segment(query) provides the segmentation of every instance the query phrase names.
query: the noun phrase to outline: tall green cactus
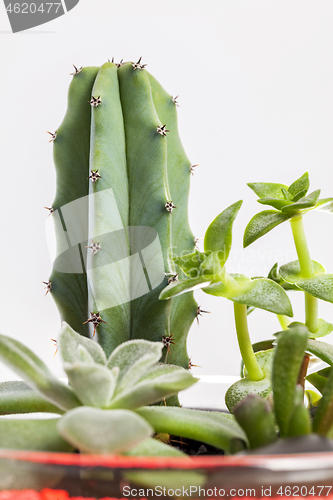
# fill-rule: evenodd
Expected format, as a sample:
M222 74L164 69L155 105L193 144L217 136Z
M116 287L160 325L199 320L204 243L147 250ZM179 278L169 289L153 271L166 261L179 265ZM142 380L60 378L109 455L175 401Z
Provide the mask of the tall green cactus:
M174 274L181 272L172 261L173 251L178 255L193 251L194 239L187 222L187 208L191 166L179 139L177 127L176 102L143 67L138 63L115 64L108 62L100 68L87 68L76 70L69 91L67 113L61 125L53 136L54 158L57 174L57 193L52 209L57 239L57 254L49 286L63 319L79 333L86 336L96 330L99 342L108 356L120 343L139 337L157 342L172 335L173 344L166 347L167 361L187 367L186 337L189 328L197 313L197 307L191 293L175 298L171 302L158 300L160 292L169 282L162 272Z

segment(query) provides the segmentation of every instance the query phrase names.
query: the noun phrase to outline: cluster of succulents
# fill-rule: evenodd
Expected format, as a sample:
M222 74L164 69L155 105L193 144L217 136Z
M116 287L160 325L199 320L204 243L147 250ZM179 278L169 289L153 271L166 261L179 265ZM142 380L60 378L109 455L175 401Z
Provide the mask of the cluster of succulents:
M258 196L259 203L273 207L254 216L245 229L244 247L249 245L281 223L290 221L298 259L282 266L274 265L267 277L252 278L227 272L226 265L231 248L233 224L243 201L237 201L215 218L205 233L203 252L197 249L187 219L189 182L195 166L186 157L177 132L176 98L170 96L146 70L140 59L135 63L106 63L100 68L75 68L69 92L67 113L60 127L51 134L57 177L57 195L49 211L54 223L57 240L57 254L50 279L45 282L47 293L55 299L63 322L57 344L69 384L57 379L40 359L19 341L0 335L0 356L25 382L4 382L0 386L0 414L5 415L16 413L32 414L26 420L0 419L1 444L3 448L104 453L185 456L182 452L156 438L160 434L198 440L231 453L257 448L290 438L303 438L312 433L331 437L333 421L333 347L316 339L332 332L333 325L318 317L318 300L333 302L333 275L326 273L322 265L310 259L302 218L310 209L332 210L333 198L319 199L319 191L308 194L309 181L307 173L289 186L275 183L248 184ZM240 380L231 386L226 393L226 403L230 413L192 410L179 407L177 393L198 381L188 372L191 365L186 350L186 338L192 322L202 312L194 300L192 290L199 287L207 294L226 298L233 302L236 333L243 362ZM255 309L262 309L277 315L282 329L265 341L251 345L247 317ZM288 293L299 291L305 296L305 320L289 322L293 312ZM311 353L329 365L323 370L306 375ZM59 415L45 420L33 418L36 411ZM306 378L319 392L305 390ZM308 409L304 404L304 393L308 398Z

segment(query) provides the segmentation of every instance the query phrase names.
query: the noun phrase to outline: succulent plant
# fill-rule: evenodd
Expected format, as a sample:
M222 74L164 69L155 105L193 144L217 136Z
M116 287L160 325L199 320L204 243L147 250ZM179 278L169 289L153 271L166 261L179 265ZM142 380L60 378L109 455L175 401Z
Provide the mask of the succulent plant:
M176 280L181 271L172 260L173 253L193 252L195 242L187 221L187 208L191 166L179 139L176 109L177 103L146 70L140 59L137 63L105 63L101 68L87 67L74 74L68 97L68 108L63 122L51 138L57 175L57 192L51 211L57 238L57 256L48 286L63 318L75 331L85 336L96 335L107 356L123 342L137 338L165 342L164 356L172 363L187 367L186 337L190 326L197 313L197 306L192 295L180 297L170 303L158 300L159 293L170 280ZM174 346L171 350L168 342L171 331Z
M27 382L5 382L0 385L0 414L5 415L16 413L28 413L34 418L22 420L0 419L0 433L4 432L1 447L24 449L62 451L79 450L84 453L117 453L174 455L173 447L150 438L156 433L166 433L200 440L208 444L229 450L231 439L244 439L244 434L234 419L227 415L215 412L205 412L174 407L151 406L194 384L198 380L182 367L158 362L162 355L163 343L138 339L125 342L118 346L108 358L98 343L77 333L65 322L58 337L58 347L68 379L69 385L56 378L36 355L21 343L3 335L0 336L0 359ZM56 414L62 416L41 421L33 417L36 412Z
M311 260L303 224L303 217L309 211L315 209L333 212L333 198L319 199L320 189L308 195L309 180L307 172L289 186L275 183L252 183L248 185L259 197L259 203L272 206L273 210L260 212L251 219L244 232L244 248L283 222L290 221L298 259L279 268L277 263L272 267L267 278L249 278L236 274L228 274L225 267L231 246L231 235L233 222L242 202L237 202L226 209L213 221L206 231L203 252L196 251L190 254L173 258L188 277L175 284L171 284L161 292L160 299L169 299L200 285L205 293L227 298L234 302L235 322L238 341L242 358L241 379L230 387L226 394L226 404L246 434L250 449L260 448L261 453L278 453L304 451L333 450L333 444L316 435L333 437L333 350L331 345L315 340L333 332L333 325L318 317L318 299L333 303L333 274L326 273L324 267L316 261ZM274 338L251 345L246 317L257 307L276 314L284 331L273 333ZM305 323L288 320L293 313L286 291L303 291L305 298ZM307 375L310 354L330 365L318 372ZM323 396L311 390L304 390L306 380L311 383ZM308 409L304 405L304 393L308 399ZM278 430L281 442L273 444L278 438Z

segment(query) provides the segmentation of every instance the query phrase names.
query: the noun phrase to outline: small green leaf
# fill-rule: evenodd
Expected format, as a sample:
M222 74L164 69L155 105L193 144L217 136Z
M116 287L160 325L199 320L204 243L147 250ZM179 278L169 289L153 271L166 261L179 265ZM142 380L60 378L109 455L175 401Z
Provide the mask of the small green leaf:
M299 193L304 190L307 192L310 186L308 172L305 172L302 176L291 184L288 189L289 193L294 197Z
M298 284L299 281L303 279L301 274L301 270L300 265L298 260L296 260L284 265L280 267L279 272L284 281L293 284ZM325 273L325 268L319 263L313 260L311 260L315 274Z
M30 387L42 394L43 397L63 410L68 410L81 404L71 388L61 382L50 372L45 364L28 348L18 341L0 334L0 359L28 383Z
M201 264L207 256L201 252L196 250L196 251L190 254L178 257L174 257L173 260L183 271L187 276L192 277L198 277L200 274L200 266Z
M281 209L283 213L292 213L300 211L308 208L315 207L320 194L320 190L317 190L307 196L301 198L296 202L285 206Z
M268 274L267 278L272 280L279 284L284 290L288 290L299 291L300 289L295 285L287 282L281 277L278 266L277 262L271 269Z
M115 396L132 386L154 365L159 361L162 355L163 346L163 342L152 342L142 339L136 339L121 344L113 351L108 360L107 365L109 369L119 368Z
M81 363L78 362L74 363L64 363L64 369L68 377L70 384L83 405L101 408L106 407L112 398L116 384L116 379L119 369L117 368L110 370L106 367L96 363L97 364Z
M291 204L291 201L283 200L274 198L266 197L267 198L262 198L257 200L260 204L267 205L269 205L278 210L282 210L281 209L289 204Z
M63 414L63 411L45 399L38 393L29 387L25 382L19 381L10 381L6 382L0 383L0 415L38 412L57 413Z
M307 190L305 189L301 191L296 195L292 198L292 202L296 202L301 198L305 197L307 192Z
M299 403L299 404L295 405L292 413L290 419L288 431L288 437L294 437L307 435L311 433L312 429L310 415L308 411L303 402ZM301 388L302 394L303 397L303 388Z
M129 449L152 435L153 430L149 423L141 417L133 412L126 410L104 410L87 407L80 407L66 413L58 422L58 430L61 436L73 446L84 453L92 453L109 454L120 453Z
M189 371L174 365L159 364L154 366L139 380L137 384L132 387L126 388L116 397L109 403L109 408L119 408L134 409L138 407L155 403L171 396L193 385L198 379L192 376Z
M329 335L333 330L333 324L329 323L322 319L318 319L318 330L314 333L309 332L309 338L320 338Z
M270 349L271 350L260 351L255 353L257 361L264 374L264 378L259 381L253 381L247 376L246 376L230 386L226 393L225 400L227 406L230 412L233 412L234 407L242 401L248 394L256 394L266 399L271 392L271 374L273 354L274 350Z
M220 252L216 251L216 252L207 253L207 257L205 259L201 264L199 270L201 275L207 278L218 275L223 267L224 263L223 258L221 261L221 257Z
M231 439L238 438L246 442L248 442L245 433L237 423L232 415L225 413L210 411L203 411L174 407L165 407L152 406L137 409L136 413L146 419L158 433L167 433L185 438L193 439L222 449L229 453Z
M333 417L333 371L331 370L326 382L323 392L322 397L318 405L313 421L313 431L320 434L325 435L329 432L332 427Z
M8 419L0 418L1 449L7 449L37 451L68 452L74 451L72 446L62 439L57 430L57 425L60 418L44 419Z
M315 208L321 211L327 212L329 213L333 213L333 198L326 198L324 199L320 199L318 200Z
M124 455L131 456L169 456L185 458L189 458L189 456L184 453L173 446L165 443L155 438L148 438L137 445L124 453ZM142 474L142 471L139 472Z
M232 275L240 285L237 290L229 290L226 286L221 283L215 283L204 289L204 292L216 296L222 296L238 303L262 309L279 314L289 316L293 315L291 304L287 295L283 288L273 281L266 278L260 278L251 280L245 277L242 278L242 283L240 280L239 275Z
M247 226L245 230L243 244L245 248L261 237L270 231L275 227L291 218L291 215L282 213L274 210L268 210L259 213L254 216L250 221Z
M287 437L290 420L294 407L294 400L295 390L301 365L303 361L305 351L308 339L308 329L303 325L299 324L289 328L278 335L278 340L274 358L272 374L272 383L274 398L274 404L276 419L280 429L281 437Z
M292 201L293 197L289 192L288 190L284 189L282 189L282 192L285 200L290 201Z
M82 347L88 352L94 362L104 365L106 364L106 356L100 345L96 342L77 333L64 321L58 337L58 349L64 362L73 363L76 361L82 361L82 356L83 354Z
M193 290L199 288L203 288L209 285L212 280L212 277L200 276L196 278L191 278L183 280L173 283L169 284L166 288L163 289L159 296L159 299L168 299Z
M311 339L309 339L307 345L307 351L308 351L316 356L323 361L332 366L333 366L333 346L324 342L318 341Z
M275 183L248 183L247 185L252 189L259 198L267 198L265 197L275 198L283 200L284 198L282 191L282 189L288 190L288 186L283 184Z
M300 280L297 282L297 286L304 291L313 296L320 299L333 303L333 274L323 273L324 274L319 274L310 278Z
M235 416L236 420L246 433L250 444L251 449L267 445L273 442L277 439L277 435L275 427L275 423L274 414L269 403L264 399L254 394L248 394L233 410L233 415Z
M218 252L221 268L224 265L228 258L232 242L232 227L235 219L242 204L242 201L238 201L227 208L215 218L206 231L204 239L204 246L205 252Z
M321 394L323 394L325 386L326 386L327 380L331 371L331 367L327 367L327 368L311 374L306 377L306 380L310 382Z

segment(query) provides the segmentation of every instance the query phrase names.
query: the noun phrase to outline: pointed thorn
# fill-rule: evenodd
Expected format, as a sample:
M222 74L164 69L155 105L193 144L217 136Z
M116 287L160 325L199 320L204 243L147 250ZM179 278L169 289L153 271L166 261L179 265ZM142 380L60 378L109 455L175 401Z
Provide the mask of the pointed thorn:
M190 165L190 172L193 176L194 175L194 171L195 167L199 166L199 164L193 164L195 165Z
M57 131L54 132L54 133L47 131L48 134L50 134L51 138L50 137L49 143L54 142L56 140L57 136Z
M97 97L92 96L90 101L88 101L89 103L92 107L96 107L100 105L102 102L100 95Z
M171 131L166 129L166 125L165 124L161 126L159 126L157 127L157 131L160 135L165 136L166 136L168 132L169 132Z
M172 214L172 210L175 208L178 208L175 206L174 205L172 201L168 201L167 203L166 201L165 207L168 212Z
M142 57L140 57L138 61L136 62L138 63L133 63L132 61L132 66L134 70L140 70L144 69L147 65L148 64L141 64L141 61Z
M74 76L78 74L82 71L83 67L82 66L79 68L77 68L73 63L74 71L75 72L73 72L69 75Z
M46 289L45 297L51 290L52 288L52 282L50 280L47 282L43 282L45 281L41 282L47 286L45 287L43 288Z
M199 325L199 316L202 316L203 313L208 313L210 314L211 312L203 310L202 310L200 305L198 305L196 315L196 317L198 325Z

